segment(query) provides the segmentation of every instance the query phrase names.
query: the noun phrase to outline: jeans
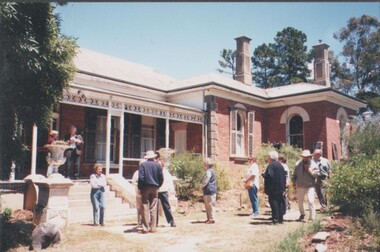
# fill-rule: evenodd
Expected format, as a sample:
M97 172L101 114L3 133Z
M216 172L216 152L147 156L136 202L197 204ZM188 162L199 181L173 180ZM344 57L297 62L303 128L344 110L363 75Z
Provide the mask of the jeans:
M256 186L254 184L252 188L248 190L249 197L252 205L252 209L254 214L258 214L259 201L258 197L257 192L258 191Z
M162 206L166 219L168 223L172 223L174 220L171 211L171 209L168 196L168 192L159 192L158 195L158 197L161 202ZM158 207L157 209L157 225L158 223Z
M206 210L207 218L207 220L215 220L215 214L216 198L216 194L212 194L214 195L205 195L203 196Z
M306 193L307 197L307 198L309 206L309 219L311 220L315 220L316 214L315 206L314 202L315 192L315 188L313 187L307 188L303 188L297 187L297 197L300 213L301 215L305 215L304 204L304 198Z
M92 189L91 192L91 200L93 208L93 214L94 224L104 224L104 215L105 203L104 188L102 187L103 188Z
M80 161L81 156L76 153L76 149L69 149L66 154L66 177L73 178L77 178L79 177Z

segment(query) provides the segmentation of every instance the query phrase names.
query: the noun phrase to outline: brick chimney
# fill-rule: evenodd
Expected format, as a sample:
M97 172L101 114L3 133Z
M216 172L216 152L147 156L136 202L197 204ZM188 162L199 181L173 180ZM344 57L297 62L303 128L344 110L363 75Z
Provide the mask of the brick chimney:
M330 68L328 58L328 50L329 46L327 44L323 43L319 43L319 44L313 46L314 62L314 83L316 84L323 85L329 87L331 87L330 78Z
M235 78L236 80L241 82L250 86L252 86L251 62L249 48L251 39L245 36L242 36L235 39L237 43L236 58L236 73Z

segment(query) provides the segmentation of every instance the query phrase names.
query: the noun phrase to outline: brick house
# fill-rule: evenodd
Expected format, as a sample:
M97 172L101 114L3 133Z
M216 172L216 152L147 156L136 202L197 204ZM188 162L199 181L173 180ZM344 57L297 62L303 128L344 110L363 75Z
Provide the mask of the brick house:
M75 61L78 70L68 90L64 92L61 103L55 108L51 128L59 131L62 139L72 124L81 130L85 142L81 162L81 175L89 175L93 162L104 162L107 173L117 173L130 178L139 161L147 150L168 147L176 149L178 153L190 151L209 157L230 167L237 166L245 162L263 142L282 142L312 150L317 145L321 146L326 157L330 159L339 159L345 156L346 145L342 137L348 124L348 117L355 114L357 109L367 105L361 101L332 89L329 80L328 46L324 44L314 45L314 82L297 84L263 90L252 85L249 46L250 38L240 36L237 40L237 71L235 80L216 73L212 73L181 80L177 80L161 73L155 69L84 49L80 49ZM47 133L39 130L37 144L39 152L33 162L38 172L44 174L46 170L43 148Z

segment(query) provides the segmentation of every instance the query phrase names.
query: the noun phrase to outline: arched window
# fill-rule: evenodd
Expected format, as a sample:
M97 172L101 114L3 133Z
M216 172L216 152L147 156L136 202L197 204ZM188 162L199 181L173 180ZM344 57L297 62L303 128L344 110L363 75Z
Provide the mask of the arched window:
M302 148L304 147L303 124L303 120L301 116L299 115L295 115L291 117L288 123L288 144Z

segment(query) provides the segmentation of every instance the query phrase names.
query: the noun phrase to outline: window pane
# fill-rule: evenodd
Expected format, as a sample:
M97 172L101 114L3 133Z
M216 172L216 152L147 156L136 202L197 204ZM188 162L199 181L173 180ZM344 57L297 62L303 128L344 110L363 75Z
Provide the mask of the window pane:
M290 119L289 126L289 133L292 134L303 134L303 122L302 117L298 116L294 116Z

